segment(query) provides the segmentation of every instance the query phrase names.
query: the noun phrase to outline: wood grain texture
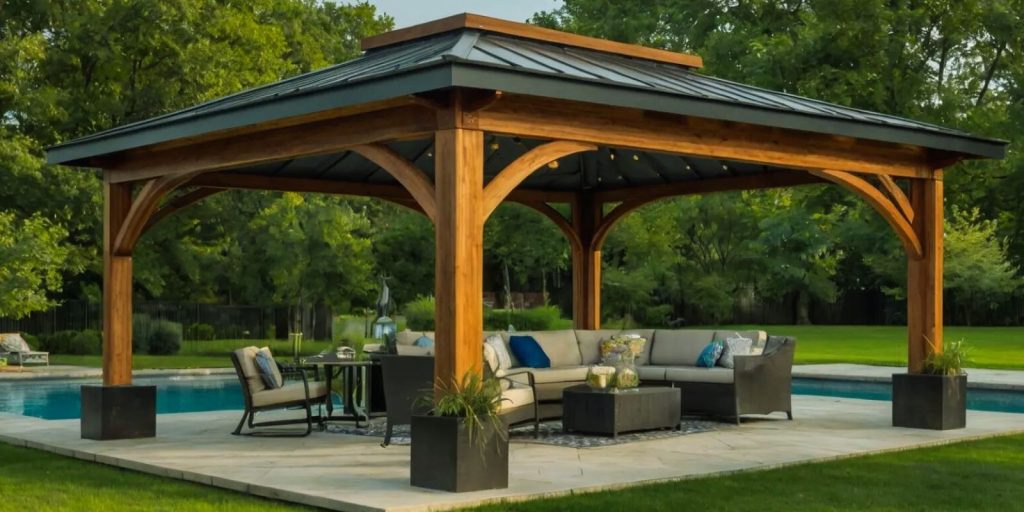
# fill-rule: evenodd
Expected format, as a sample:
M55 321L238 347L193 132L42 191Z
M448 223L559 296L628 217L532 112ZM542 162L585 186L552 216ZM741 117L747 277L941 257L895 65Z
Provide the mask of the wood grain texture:
M362 39L361 49L371 50L461 29L471 29L552 43L560 45L581 48L646 60L651 60L693 68L701 68L703 64L701 57L697 56L584 36L556 30L469 13L463 13Z
M357 145L408 138L428 137L436 125L436 115L432 110L416 105L412 105L334 119L330 119L297 126L289 126L162 150L139 150L122 154L118 159L107 164L104 168L112 171L108 175L111 182L136 181L161 176L199 172L208 172L295 158L336 153Z
M408 191L429 219L435 220L437 210L434 187L429 178L411 162L390 148L382 144L355 145L350 150L359 154L379 166L402 184Z
M572 247L573 281L573 315L574 327L578 329L599 329L601 324L601 249L604 239L598 237L597 232L602 221L602 205L592 194L580 193L572 204L572 224L577 236L582 242L579 247Z
M766 189L825 183L824 179L803 171L772 171L754 175L697 180L658 185L631 187L617 189L603 190L595 193L596 200L603 203L643 200L650 202L669 197L730 191Z
M907 304L908 344L908 372L921 374L927 354L943 352L943 271L944 267L943 246L943 181L934 179L911 181L911 203L917 215L913 226L920 239L923 254L917 257L908 253Z
M130 256L119 256L115 254L114 247L115 239L128 216L132 201L132 188L130 184L116 184L104 182L103 257L103 381L105 385L127 385L132 383L132 260Z
M839 171L824 170L822 171L811 171L816 175L833 182L855 193L871 205L890 225L899 237L907 253L914 258L920 258L922 254L922 244L917 233L897 206L880 191L869 182L851 173Z
M483 302L483 132L456 128L437 131L435 139L435 184L437 209L436 226L435 343L435 375L438 387L462 378L467 372L480 372L482 364Z
M583 243L575 228L570 220L565 218L560 212L548 204L541 202L519 202L519 204L532 209L543 215L552 221L566 239L572 250L582 250Z
M933 171L928 162L928 152L920 148L739 123L733 123L700 118L659 114L631 109L585 103L506 94L502 100L487 110L478 113L478 127L492 133L559 140L569 140L627 149L649 150L675 154L699 156L809 170L833 169L907 177L930 177Z
M144 228L143 232L147 231L168 217L180 211L213 195L223 192L228 189L221 188L205 187L201 187L192 190L169 201L162 206L151 215Z
M152 179L144 185L132 202L130 209L114 241L113 250L115 255L122 256L130 256L154 212L156 212L163 198L168 194L191 179L192 175L172 175Z
M536 147L526 152L504 168L486 186L484 192L484 219L488 218L493 212L518 185L539 169L551 162L566 156L586 151L597 150L596 145L569 141L552 141Z
M878 175L877 177L885 190L904 216L909 222L913 222L915 217L915 213L909 199L893 178L887 175Z

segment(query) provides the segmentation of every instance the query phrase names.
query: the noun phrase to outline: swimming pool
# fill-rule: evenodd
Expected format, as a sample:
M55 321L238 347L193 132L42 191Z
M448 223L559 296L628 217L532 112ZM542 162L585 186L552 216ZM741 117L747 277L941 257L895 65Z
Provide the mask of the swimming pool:
M157 413L197 412L221 410L242 410L243 404L237 377L226 376L183 376L135 379L135 383L157 385ZM71 419L80 417L80 387L84 384L98 384L98 381L80 380L34 380L28 381L0 382L0 412L50 419ZM793 393L799 395L810 395L890 401L892 396L890 383L820 379L794 378ZM1024 413L1024 392L973 388L968 391L968 408L977 410Z

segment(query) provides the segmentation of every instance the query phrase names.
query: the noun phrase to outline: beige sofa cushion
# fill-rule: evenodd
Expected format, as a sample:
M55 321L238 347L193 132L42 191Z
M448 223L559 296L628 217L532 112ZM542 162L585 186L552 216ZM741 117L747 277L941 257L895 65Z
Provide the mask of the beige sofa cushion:
M265 389L252 395L253 406L258 407L266 406L296 401L301 401L305 399L305 388L302 382L295 382L276 389ZM328 391L326 382L320 381L313 381L308 383L310 398L325 396Z
M560 330L558 331L528 331L511 333L511 335L524 336L531 336L536 340L550 360L552 368L568 366L578 366L582 364L582 359L574 330ZM502 333L503 339L508 343L510 333ZM513 362L518 365L518 360Z
M610 329L604 329L600 330L576 330L575 333L577 338L582 359L582 364L595 364L601 361L599 344L603 340L608 339L618 333L618 330Z
M648 340L644 347L643 351L637 359L636 364L641 365L645 365L650 364L650 356L652 348L654 342L653 338L655 331L652 329L628 329L624 330L620 330L618 334L626 335L631 334L636 334Z
M517 386L512 388L504 390L501 395L502 400L498 410L505 411L518 407L533 404L534 400L534 396L533 389L527 386Z
M651 364L662 365L679 365L694 366L701 352L713 339L716 331L706 330L656 330L654 337L654 344L651 355Z
M412 345L396 345L397 355L404 356L434 356L434 347L424 347Z
M401 346L412 346L416 340L420 338L424 333L420 331L412 331L407 329L396 333L396 345Z
M250 394L254 395L256 393L265 390L266 386L262 379L259 369L255 361L257 352L264 352L273 359L270 348L266 347L258 348L254 346L250 346L235 350L235 353L239 360L241 369L247 383ZM274 376L277 382L283 382L283 378L275 364L274 371Z
M665 379L667 367L663 366L658 366L649 365L645 366L638 366L637 369L639 377L641 381L664 381Z
M672 382L691 382L714 383L728 384L734 382L734 371L730 369L718 367L710 368L701 368L694 367L690 368L672 368L666 369L666 380Z
M581 383L585 382L589 367L585 366L574 366L570 367L559 367L530 369L529 373L533 374L535 383L539 384L568 382ZM522 372L509 377L519 383L527 384L530 379Z

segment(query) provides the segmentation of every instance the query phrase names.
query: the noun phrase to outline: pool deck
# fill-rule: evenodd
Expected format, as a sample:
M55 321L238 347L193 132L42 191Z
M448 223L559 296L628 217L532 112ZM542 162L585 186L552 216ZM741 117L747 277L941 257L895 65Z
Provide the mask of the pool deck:
M889 402L794 395L794 422L781 415L747 418L740 427L670 438L593 448L572 448L514 441L510 450L510 485L508 489L457 494L418 489L408 485L409 446L380 447L378 438L317 432L307 438L273 439L230 436L239 412L214 412L159 415L157 438L101 442L80 439L78 420L50 421L11 415L0 415L0 441L52 451L64 455L150 473L323 508L356 511L381 510L394 511L439 510L505 500L513 501L610 489L648 482L667 481L761 469L982 438L1024 431L1024 414L969 411L967 429L951 431L928 431L891 427Z
M838 363L836 364L816 364L794 365L793 376L799 378L829 379L880 382L891 382L892 373L906 373L906 367L875 366L871 365ZM966 368L965 370L968 375L968 387L983 389L1024 390L1024 371L1014 370Z

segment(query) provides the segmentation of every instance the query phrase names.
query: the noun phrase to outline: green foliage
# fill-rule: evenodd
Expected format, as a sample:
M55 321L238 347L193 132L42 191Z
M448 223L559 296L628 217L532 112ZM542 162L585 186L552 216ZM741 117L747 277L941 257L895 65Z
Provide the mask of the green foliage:
M0 211L0 317L20 318L32 312L45 310L56 305L56 301L50 298L53 294L61 291L63 284L63 271L78 268L71 260L71 251L65 243L66 230L37 214L20 221L15 214Z
M935 375L959 375L963 373L963 370L969 362L968 355L969 350L963 339L955 341L948 341L944 343L942 352L938 353L930 353L926 358L924 364L924 373Z
M21 335L22 337L29 346L31 348L34 350L40 350L40 342L39 337L28 333L22 332Z
M483 377L477 372L467 372L461 379L450 381L440 378L436 381L439 392L435 395L433 391L420 400L426 403L433 403L432 414L437 416L462 418L470 441L475 437L479 438L488 424L493 426L503 438L508 435L498 415L502 400L500 382L496 379Z
M82 331L59 331L52 334L40 337L39 342L43 350L53 354L76 355L102 355L102 336L100 332L95 330L84 330Z
M571 324L562 318L560 309L555 305L513 310L493 310L485 307L484 314L484 329L489 330L506 330L510 324L518 331L549 330L564 328L571 328Z
M216 339L216 331L212 325L204 323L195 323L188 327L186 338L191 340L204 341L208 341Z
M181 324L164 320L160 320L152 323L149 330L147 343L148 349L147 353L151 355L172 355L178 353L181 347L182 337L182 331Z
M418 331L433 331L435 318L435 301L433 296L421 296L406 304L403 310L403 314L406 320L406 325L408 329Z

